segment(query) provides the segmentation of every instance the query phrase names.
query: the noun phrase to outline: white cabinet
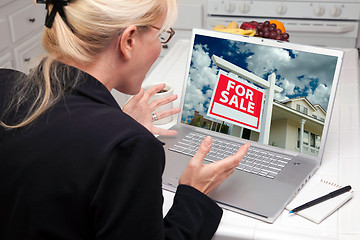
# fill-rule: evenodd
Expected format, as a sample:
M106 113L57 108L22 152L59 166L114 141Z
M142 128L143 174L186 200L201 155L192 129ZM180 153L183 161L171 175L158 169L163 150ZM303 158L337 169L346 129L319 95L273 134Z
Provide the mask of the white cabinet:
M0 7L1 7L15 0L0 0Z
M43 54L44 51L41 45L41 40L40 36L36 35L35 36L28 40L24 42L20 45L14 48L16 66L19 66L21 71L26 72L28 72L30 69L32 67L38 62Z
M11 55L9 51L8 51L5 53L0 55L0 68L11 68L9 69L13 68L13 64L11 63L13 63Z
M44 27L44 23L46 14L45 5L41 4L34 4L34 2L29 0L0 0L0 67L8 67L27 72L30 67L29 63L45 52L41 44L41 37Z
M11 43L11 41L10 34L3 34L5 33L9 33L10 30L8 25L6 19L2 17L0 17L0 27L2 35L1 33L0 36L0 51L7 48Z
M46 13L44 9L44 5L35 5L31 4L10 15L9 17L9 21L11 29L11 34L13 42L16 42L25 37L34 31L35 31L44 26L44 17Z

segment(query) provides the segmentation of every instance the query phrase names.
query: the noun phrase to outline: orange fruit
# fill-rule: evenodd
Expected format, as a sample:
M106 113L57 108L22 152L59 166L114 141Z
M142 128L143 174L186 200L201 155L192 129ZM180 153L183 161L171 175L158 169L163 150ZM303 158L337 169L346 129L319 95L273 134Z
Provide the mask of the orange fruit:
M229 23L226 28L230 28L228 29L233 28L239 28L239 26L237 22L233 21Z
M283 23L277 20L269 20L270 24L273 23L275 23L278 29L280 29L282 32L283 33L287 32L286 31Z

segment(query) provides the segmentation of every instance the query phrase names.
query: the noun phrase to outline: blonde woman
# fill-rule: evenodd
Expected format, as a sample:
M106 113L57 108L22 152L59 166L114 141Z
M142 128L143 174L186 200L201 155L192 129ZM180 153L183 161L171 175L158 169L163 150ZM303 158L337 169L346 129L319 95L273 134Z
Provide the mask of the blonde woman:
M161 177L165 162L163 147L153 134L173 135L177 133L154 127L152 111L163 104L175 100L175 95L148 105L149 98L165 86L159 85L146 92L140 88L145 75L160 53L161 43L169 41L174 32L170 27L175 21L177 9L175 0L50 0L36 2L46 4L48 12L42 43L49 54L27 75L8 69L0 69L0 112L1 116L0 139L0 239L168 239L210 239L216 231L223 211L206 195L227 178L239 163L249 146L244 146L233 156L213 164L202 165L203 159L210 150L211 138L205 138L196 155L191 161L183 174L172 207L163 219ZM135 97L121 110L110 92L113 88ZM156 119L177 113L179 108L157 114Z

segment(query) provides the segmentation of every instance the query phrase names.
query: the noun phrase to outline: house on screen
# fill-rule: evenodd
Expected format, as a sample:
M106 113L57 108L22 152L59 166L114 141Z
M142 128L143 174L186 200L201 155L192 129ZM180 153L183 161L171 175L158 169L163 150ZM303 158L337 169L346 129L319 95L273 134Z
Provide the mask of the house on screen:
M326 115L326 111L318 104L314 105L305 97L299 97L284 101L280 103L274 101L274 109L277 109L273 113L271 130L273 133L270 138L270 144L275 143L273 144L287 149L309 154L312 155L317 155L319 150L324 123Z
M313 105L306 97L299 97L280 102L275 100L274 99L271 121L269 140L268 144L278 147L300 152L311 155L317 156L319 150L326 112L319 104ZM223 122L200 115L196 110L193 117L189 124L220 132L226 133L234 136L238 136L254 141L259 141L259 133L248 129L233 125L227 126Z
M313 105L306 97L299 97L280 102L274 100L270 131L269 144L279 147L312 155L317 156L319 150L326 113L326 111L318 104ZM250 132L250 140L256 140L258 133Z

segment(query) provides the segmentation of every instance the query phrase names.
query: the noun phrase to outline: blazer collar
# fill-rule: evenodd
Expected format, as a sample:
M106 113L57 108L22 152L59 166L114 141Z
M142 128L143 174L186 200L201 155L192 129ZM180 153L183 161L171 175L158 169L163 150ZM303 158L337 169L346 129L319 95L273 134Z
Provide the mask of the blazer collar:
M86 96L94 100L108 105L117 108L121 108L118 104L115 99L106 87L98 80L94 77L89 74L78 69L74 67L71 67L71 72L74 76L75 77L80 71L80 77L79 82L75 87L75 91L79 94Z

